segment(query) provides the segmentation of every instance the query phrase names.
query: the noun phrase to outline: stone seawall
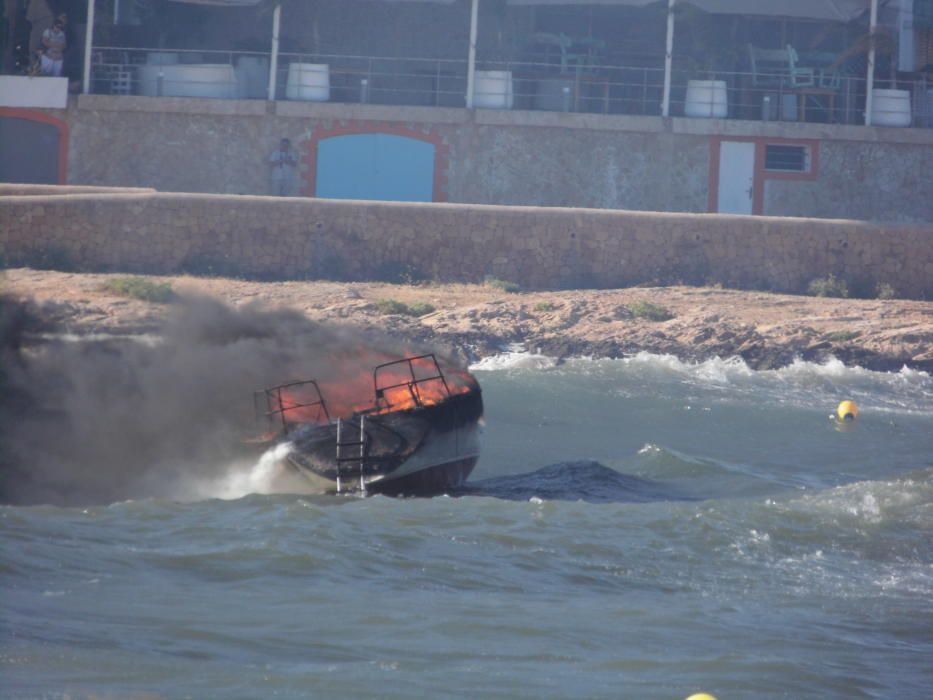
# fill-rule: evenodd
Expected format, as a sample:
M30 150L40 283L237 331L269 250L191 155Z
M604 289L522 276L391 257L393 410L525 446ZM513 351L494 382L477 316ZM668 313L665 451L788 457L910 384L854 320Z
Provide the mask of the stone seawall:
M102 186L74 185L56 185L34 184L0 183L0 197L13 196L48 196L70 194L102 194L106 193L127 194L134 194L153 193L157 190L151 188L144 188L126 187L122 188Z
M525 288L620 287L641 284L700 283L795 292L803 291L811 280L833 274L847 281L854 292L871 295L879 283L891 284L901 297L933 298L933 224L879 224L853 221L477 205L363 202L298 198L133 192L0 197L0 255L7 266L29 265L95 271L109 270L159 274L190 272L278 279L312 278L355 279L432 278L444 281L480 281L489 276L517 283Z

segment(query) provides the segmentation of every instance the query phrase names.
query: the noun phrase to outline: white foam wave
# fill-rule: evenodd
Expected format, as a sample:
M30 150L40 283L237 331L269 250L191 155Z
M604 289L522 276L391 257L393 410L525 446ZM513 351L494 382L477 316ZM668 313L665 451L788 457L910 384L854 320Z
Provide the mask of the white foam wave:
M697 362L684 361L673 355L641 351L631 356L619 359L581 357L571 358L566 361L567 366L603 365L616 365L664 370L681 374L694 374L716 380L775 375L784 377L844 379L851 379L882 376L908 383L929 383L933 377L927 372L904 367L897 372L882 372L846 365L835 357L830 357L824 362L818 363L796 359L790 364L779 369L769 370L752 370L741 357L736 356L725 358L716 357ZM471 370L543 369L554 367L558 362L553 358L524 351L510 351L484 358L471 366Z
M556 364L556 360L542 355L520 351L511 351L484 358L470 367L470 371L500 371L520 369L525 370L540 370L553 368Z
M913 523L918 526L933 528L933 521L929 521L929 506L933 504L933 485L927 480L907 478L891 481L862 481L803 496L793 500L788 504L790 508L823 516L828 516L838 521L876 525L885 522Z
M752 395L758 400L770 399L780 403L787 402L808 406L825 404L833 407L841 400L851 399L874 410L926 414L933 405L933 378L929 373L904 367L899 372L882 372L846 365L835 357L819 364L798 359L787 366L771 370L754 370L740 357L713 358L698 362L683 361L675 356L643 352L621 359L574 358L558 365L553 359L525 352L509 352L486 358L470 368L476 370L533 372L543 370L578 373L612 382L624 393L627 380L635 381L639 385L649 382L658 387L667 382L714 391L732 396Z
M196 500L215 498L225 500L234 500L253 494L296 493L312 493L308 482L284 466L284 460L294 447L291 443L286 442L270 447L254 464L232 464L223 476L215 479L199 481L185 484L185 500L191 499Z

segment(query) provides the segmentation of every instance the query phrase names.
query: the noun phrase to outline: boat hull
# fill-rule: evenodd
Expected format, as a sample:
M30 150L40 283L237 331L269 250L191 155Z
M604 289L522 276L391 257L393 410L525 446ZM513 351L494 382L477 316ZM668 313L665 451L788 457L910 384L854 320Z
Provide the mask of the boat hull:
M447 492L463 485L474 468L479 456L479 423L482 413L482 400L478 391L472 394L454 397L442 404L410 410L378 415L357 417L345 423L339 440L336 425L310 427L292 437L292 450L286 458L289 465L323 491L362 491L392 495L433 495ZM360 455L360 429L365 433L363 451ZM337 460L338 442L344 445L341 459Z

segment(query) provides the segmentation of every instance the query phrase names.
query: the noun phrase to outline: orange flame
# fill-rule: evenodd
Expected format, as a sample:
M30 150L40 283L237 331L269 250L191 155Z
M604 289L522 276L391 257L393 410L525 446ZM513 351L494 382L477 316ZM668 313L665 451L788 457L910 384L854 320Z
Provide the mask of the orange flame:
M326 406L326 414L313 385L301 385L280 390L280 399L284 417L288 423L326 423L327 419L348 418L354 414L364 411L371 415L435 405L444 401L450 396L468 393L479 388L475 378L466 371L440 364L444 377L439 378L433 359L429 358L412 359L410 363L395 364L377 369L374 381L374 368L385 363L394 362L399 357L368 351L361 351L341 358L328 381L318 383Z

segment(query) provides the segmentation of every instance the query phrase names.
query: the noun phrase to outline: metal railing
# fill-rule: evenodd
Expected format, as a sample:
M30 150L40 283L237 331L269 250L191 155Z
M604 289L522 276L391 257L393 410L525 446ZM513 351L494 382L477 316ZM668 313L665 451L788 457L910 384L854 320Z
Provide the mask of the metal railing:
M828 72L790 79L786 73L750 72L718 72L712 76L700 74L674 62L670 116L706 117L767 121L798 121L849 124L865 124L865 76ZM297 53L280 53L275 80L275 99L464 108L467 85L467 62L463 60ZM609 64L563 67L552 62L478 61L474 86L474 107L487 108L660 116L664 81L663 68ZM95 47L92 54L91 91L104 94L242 99L268 99L269 53L255 52ZM928 81L876 81L872 123L879 125L933 128L933 84Z
M465 60L296 53L281 53L279 57L276 90L277 99L321 100L349 103L452 107L464 107L467 78L467 64Z
M96 94L137 95L156 97L201 97L225 99L266 99L269 69L269 54L260 52L105 47L94 47L92 52L90 86L91 92Z
M688 71L675 70L672 81L671 112L673 116L771 121L786 121L865 125L866 83L864 76L838 74L816 75L811 79L791 81L785 73L719 72L712 76L699 76ZM876 78L871 123L878 126L933 128L933 84L922 81L899 81L893 86Z

